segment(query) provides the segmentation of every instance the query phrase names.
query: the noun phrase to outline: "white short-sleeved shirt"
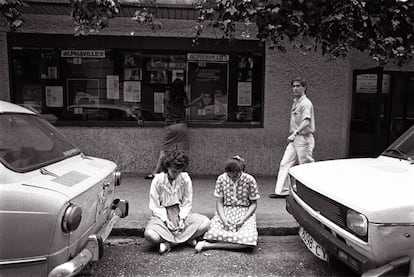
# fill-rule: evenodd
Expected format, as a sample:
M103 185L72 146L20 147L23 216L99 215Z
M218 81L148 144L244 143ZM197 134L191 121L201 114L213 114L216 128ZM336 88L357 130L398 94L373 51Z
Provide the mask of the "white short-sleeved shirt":
M306 135L315 132L315 122L313 105L311 101L304 95L298 99L294 99L291 112L290 127L290 133L292 133L299 127L303 120L308 119L310 120L310 125L301 131L300 134Z

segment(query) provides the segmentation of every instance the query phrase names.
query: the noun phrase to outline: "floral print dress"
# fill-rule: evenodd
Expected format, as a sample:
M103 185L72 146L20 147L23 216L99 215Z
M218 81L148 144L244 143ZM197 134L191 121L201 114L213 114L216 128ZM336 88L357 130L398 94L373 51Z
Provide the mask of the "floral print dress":
M214 194L217 197L223 198L224 210L224 216L232 222L236 222L240 218L244 216L248 211L252 200L256 200L260 198L257 183L253 176L243 172L238 180L234 183L226 173L221 174L217 179ZM236 226L224 226L224 224L216 210L216 212L211 221L210 228L204 235L204 239L211 241L218 241L253 246L257 245L258 234L256 224L256 217L255 213L248 218L241 227L237 228Z

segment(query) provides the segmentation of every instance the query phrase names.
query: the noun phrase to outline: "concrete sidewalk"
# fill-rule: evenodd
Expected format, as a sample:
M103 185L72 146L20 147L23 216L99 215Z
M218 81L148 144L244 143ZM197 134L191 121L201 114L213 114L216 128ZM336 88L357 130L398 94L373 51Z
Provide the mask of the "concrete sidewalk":
M119 220L112 231L111 235L116 236L143 236L144 229L150 216L149 203L149 192L151 180L145 180L143 176L127 174L123 174L121 185L115 188L115 197L125 199L129 201L129 215L125 218ZM261 197L258 201L257 216L257 224L259 235L288 235L297 234L298 224L292 216L285 210L285 199L272 199L267 196L274 191L275 181L275 177L255 177L258 183ZM215 214L215 198L213 194L215 183L217 176L209 177L192 177L193 185L193 212L199 213L207 216L210 218Z

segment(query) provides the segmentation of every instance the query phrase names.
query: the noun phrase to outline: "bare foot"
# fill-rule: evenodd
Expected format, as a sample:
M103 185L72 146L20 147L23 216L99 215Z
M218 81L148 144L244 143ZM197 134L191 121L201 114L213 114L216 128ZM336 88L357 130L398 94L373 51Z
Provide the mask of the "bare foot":
M170 243L166 242L163 242L159 244L159 253L162 254L166 252L169 252L171 248L170 247Z
M195 247L195 249L196 253L200 253L203 249L203 248L206 243L206 241L202 240L204 241L201 241L197 242L197 243Z

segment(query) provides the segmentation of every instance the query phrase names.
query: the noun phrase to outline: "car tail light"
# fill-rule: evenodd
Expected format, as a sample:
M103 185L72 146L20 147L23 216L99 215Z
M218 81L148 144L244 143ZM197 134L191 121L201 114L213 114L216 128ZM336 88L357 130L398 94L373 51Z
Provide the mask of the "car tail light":
M62 221L62 230L66 233L68 233L77 229L80 224L82 216L82 210L79 206L73 205L69 205L65 211Z
M115 181L115 186L119 186L121 183L122 176L121 171L116 170L114 173Z

